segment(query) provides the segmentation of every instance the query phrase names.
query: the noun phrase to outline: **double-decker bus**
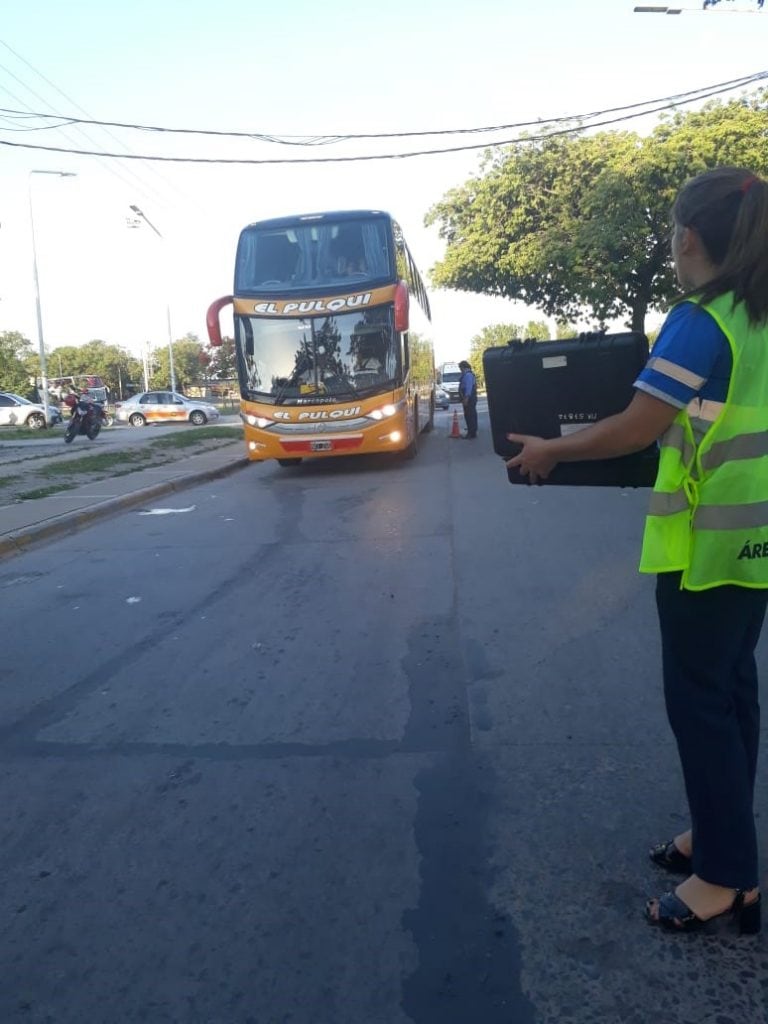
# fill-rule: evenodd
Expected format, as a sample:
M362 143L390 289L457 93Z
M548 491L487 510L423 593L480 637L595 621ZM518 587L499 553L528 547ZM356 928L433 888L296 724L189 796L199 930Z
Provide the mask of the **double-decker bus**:
M232 303L241 406L248 457L255 462L275 458L282 466L293 465L305 458L398 451L411 458L417 453L419 434L432 428L434 417L434 361L430 334L430 306L424 284L397 222L388 213L377 211L345 211L294 216L255 222L242 230L236 253L234 295L216 300L208 309L207 324L211 345L221 345L220 310Z

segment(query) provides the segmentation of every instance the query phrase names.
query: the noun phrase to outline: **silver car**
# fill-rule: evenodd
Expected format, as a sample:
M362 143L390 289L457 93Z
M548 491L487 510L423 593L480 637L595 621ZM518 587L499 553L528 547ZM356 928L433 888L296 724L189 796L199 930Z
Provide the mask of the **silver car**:
M203 425L210 421L216 422L220 416L219 410L213 405L203 400L192 399L172 391L150 391L135 395L128 400L116 405L115 417L118 422L127 423L136 427L143 426L148 423L189 422L195 425Z
M34 403L25 398L14 393L0 392L0 426L26 426L35 430L44 428L46 424L44 407L42 404ZM48 425L52 426L63 421L59 408L50 403Z

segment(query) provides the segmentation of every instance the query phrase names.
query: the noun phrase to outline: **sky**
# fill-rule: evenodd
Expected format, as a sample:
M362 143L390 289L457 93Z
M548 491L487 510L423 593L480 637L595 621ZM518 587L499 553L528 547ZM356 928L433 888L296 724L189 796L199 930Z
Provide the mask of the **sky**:
M679 16L638 14L626 0L523 2L511 0L389 0L385 3L289 0L269 5L242 0L140 0L106 5L102 0L29 0L7 6L0 27L0 329L20 331L37 344L30 209L34 225L44 339L48 350L99 338L140 354L145 343L167 343L167 313L174 339L192 333L205 340L205 312L211 300L231 292L235 247L241 227L260 218L333 209L386 209L398 219L424 277L445 251L436 227L425 227L424 216L446 193L480 171L482 150L390 160L241 166L223 163L194 164L97 157L21 148L34 145L148 156L193 156L216 160L376 155L428 148L422 138L374 140L308 147L262 141L75 126L5 113L12 110L154 126L301 138L378 132L421 132L531 121L648 100L760 72L768 66L768 9L758 12L753 0L725 0L709 11L692 1ZM472 337L491 324L546 319L539 311L507 300L431 289L436 361L462 358ZM450 135L446 144L479 145L482 138ZM625 126L644 133L657 121L653 116ZM128 209L138 205L156 232Z

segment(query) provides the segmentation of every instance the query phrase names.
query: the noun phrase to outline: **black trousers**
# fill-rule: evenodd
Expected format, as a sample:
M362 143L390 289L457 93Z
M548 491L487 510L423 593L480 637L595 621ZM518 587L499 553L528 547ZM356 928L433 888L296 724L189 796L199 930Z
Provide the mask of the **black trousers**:
M468 398L463 404L463 412L468 436L476 436L478 430L477 399L476 398Z
M754 653L765 616L768 591L735 586L723 586L697 592L680 590L680 572L658 574L656 594L662 641L664 689L668 717L677 742L689 806L693 835L693 871L706 882L738 889L754 888L758 883L758 852L753 810L753 797L758 753L760 720L757 673Z

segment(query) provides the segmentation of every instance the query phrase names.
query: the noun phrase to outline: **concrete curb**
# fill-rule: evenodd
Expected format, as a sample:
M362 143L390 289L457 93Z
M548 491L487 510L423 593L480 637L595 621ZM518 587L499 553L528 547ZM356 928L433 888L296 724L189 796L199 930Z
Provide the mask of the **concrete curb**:
M175 491L180 491L200 483L226 476L249 465L249 459L243 457L215 468L200 471L104 500L88 508L62 514L42 522L19 529L0 538L0 559L28 550L31 546L64 534L76 532L81 528L128 508Z

